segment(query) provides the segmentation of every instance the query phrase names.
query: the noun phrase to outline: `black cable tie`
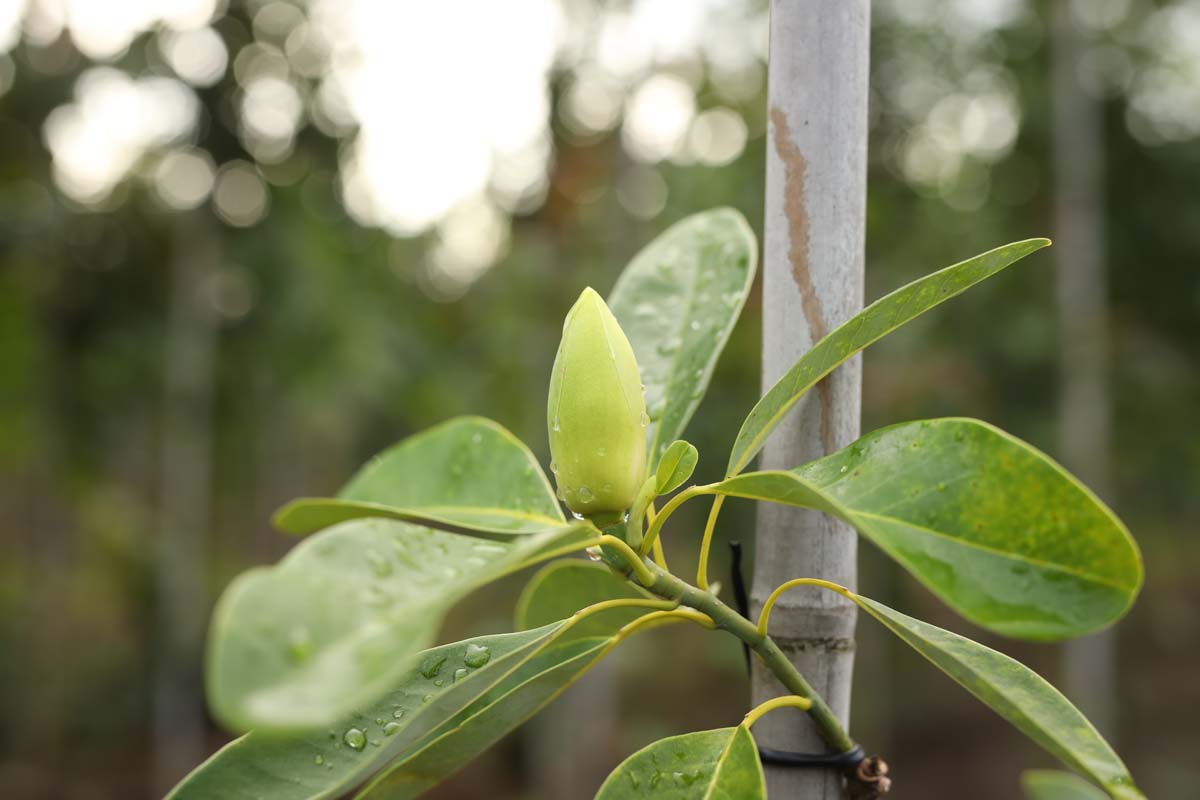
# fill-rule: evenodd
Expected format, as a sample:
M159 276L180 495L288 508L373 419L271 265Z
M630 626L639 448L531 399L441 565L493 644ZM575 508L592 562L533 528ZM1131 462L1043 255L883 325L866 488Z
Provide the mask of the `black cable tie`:
M845 752L828 754L807 754L776 750L759 746L758 751L762 762L769 765L802 768L836 768L848 771L855 769L867 756L861 746L856 744L853 748Z
M742 567L742 547L740 541L732 540L728 542L731 553L731 581L734 594L735 604L739 614L748 619L749 615L749 602ZM749 645L743 641L742 645L747 671L749 672L751 666Z

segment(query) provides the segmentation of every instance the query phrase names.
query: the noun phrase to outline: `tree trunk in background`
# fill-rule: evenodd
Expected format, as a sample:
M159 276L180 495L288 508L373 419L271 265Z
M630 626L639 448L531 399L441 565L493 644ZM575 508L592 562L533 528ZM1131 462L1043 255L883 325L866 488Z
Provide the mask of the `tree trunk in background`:
M175 222L164 354L164 392L160 443L161 449L160 522L155 567L156 608L155 621L156 660L153 693L153 791L160 797L206 755L205 737L206 725L200 672L204 625L208 608L206 541L210 516L211 424L217 326L210 296L212 278L219 266L218 234L200 212L179 215Z
M862 307L866 178L869 0L775 0L771 5L767 162L763 269L763 385L769 387L822 336ZM771 616L771 634L844 723L849 715L856 615L853 605L833 592L803 587L785 594ZM773 587L792 577L813 576L856 587L856 536L852 528L814 511L764 504L759 508L752 604L756 615ZM802 400L763 449L763 469L791 468L847 445L860 434L861 360L857 356L836 370ZM771 797L828 800L841 796L841 778L837 771L767 767L768 790ZM756 738L763 747L802 752L827 752L827 747L805 715L783 711L766 716L756 727ZM751 678L754 704L785 692L756 660Z
M1064 464L1105 500L1109 500L1111 407L1108 386L1108 332L1104 251L1103 150L1103 108L1081 85L1077 74L1086 43L1072 19L1069 3L1052 3L1052 36L1053 50L1052 87L1055 220L1055 248L1060 339L1059 453ZM1063 656L1064 690L1110 740L1115 732L1115 639L1109 631L1065 644Z

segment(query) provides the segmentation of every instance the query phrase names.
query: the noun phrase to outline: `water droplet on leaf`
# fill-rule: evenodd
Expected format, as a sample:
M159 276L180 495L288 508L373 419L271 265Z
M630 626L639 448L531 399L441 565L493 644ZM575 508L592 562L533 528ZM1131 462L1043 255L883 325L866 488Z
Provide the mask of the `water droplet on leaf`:
M365 733L358 728L352 727L345 732L343 736L343 740L347 746L357 751L361 751L365 747L367 739Z
M489 647L485 645L481 645L474 643L469 643L466 649L463 661L469 667L476 668L481 667L488 663L491 656Z
M428 679L434 678L440 671L447 657L446 655L434 655L429 657L421 664L420 669L422 676Z

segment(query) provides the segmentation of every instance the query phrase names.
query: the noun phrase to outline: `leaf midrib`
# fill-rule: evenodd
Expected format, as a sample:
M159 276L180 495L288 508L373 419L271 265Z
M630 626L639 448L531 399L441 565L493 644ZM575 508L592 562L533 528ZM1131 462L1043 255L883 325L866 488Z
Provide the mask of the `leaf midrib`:
M1117 590L1124 594L1129 593L1133 587L1118 584L1111 578L1084 571L1073 567L1015 553L1003 551L987 545L953 536L898 517L892 517L865 511L851 510L850 514L878 520L902 524L920 532L955 544L1037 567L1066 574Z

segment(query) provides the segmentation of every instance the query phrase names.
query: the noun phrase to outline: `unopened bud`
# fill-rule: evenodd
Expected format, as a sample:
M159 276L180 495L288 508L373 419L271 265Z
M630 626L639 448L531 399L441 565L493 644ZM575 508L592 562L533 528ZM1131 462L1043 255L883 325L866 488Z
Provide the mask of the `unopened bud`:
M589 287L583 292L566 317L550 383L548 421L552 468L560 496L570 510L585 516L624 511L632 505L646 476L646 426L648 422L637 362L630 343L603 299Z

